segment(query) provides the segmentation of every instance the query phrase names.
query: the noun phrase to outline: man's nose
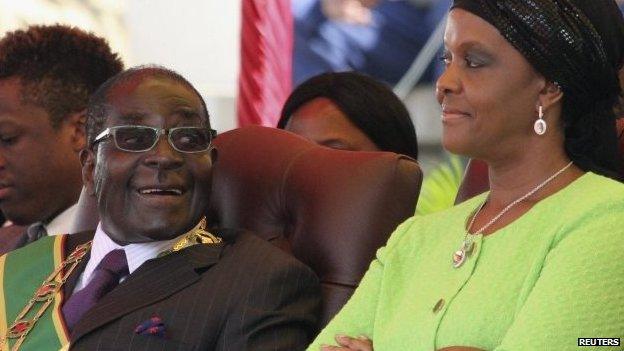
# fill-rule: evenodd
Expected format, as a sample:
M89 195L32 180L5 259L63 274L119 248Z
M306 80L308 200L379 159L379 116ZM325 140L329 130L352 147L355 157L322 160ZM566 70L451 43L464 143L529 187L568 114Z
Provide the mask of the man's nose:
M155 146L151 150L147 151L147 155L144 160L144 161L148 166L165 169L171 169L179 167L183 162L183 157L180 152L174 149L170 143L167 135L159 135L158 139Z

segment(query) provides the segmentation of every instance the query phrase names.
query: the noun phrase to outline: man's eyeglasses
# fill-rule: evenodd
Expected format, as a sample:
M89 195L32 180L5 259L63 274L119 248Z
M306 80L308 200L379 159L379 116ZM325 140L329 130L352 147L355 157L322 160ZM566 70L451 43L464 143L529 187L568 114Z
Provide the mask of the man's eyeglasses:
M210 147L212 141L216 135L216 131L212 129L204 127L177 127L166 129L146 126L132 125L124 125L110 127L101 132L95 139L92 146L112 136L115 145L118 149L129 152L145 152L151 150L158 142L160 135L167 135L169 144L176 150L182 153L195 153L207 151Z

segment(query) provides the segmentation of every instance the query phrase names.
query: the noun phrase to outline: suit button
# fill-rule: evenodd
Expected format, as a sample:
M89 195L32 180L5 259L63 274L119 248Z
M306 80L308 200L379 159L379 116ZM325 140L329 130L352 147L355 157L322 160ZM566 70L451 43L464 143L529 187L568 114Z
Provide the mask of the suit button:
M442 298L434 305L433 309L433 313L436 313L440 311L444 305L445 304L445 300Z

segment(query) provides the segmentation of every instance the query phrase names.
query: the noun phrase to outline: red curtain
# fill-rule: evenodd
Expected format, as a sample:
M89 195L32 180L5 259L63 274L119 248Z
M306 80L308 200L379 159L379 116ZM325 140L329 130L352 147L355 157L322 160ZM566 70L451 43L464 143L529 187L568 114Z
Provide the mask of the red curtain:
M291 91L292 79L293 23L290 0L242 0L241 59L237 108L238 122L239 126L253 125L276 126L282 106Z

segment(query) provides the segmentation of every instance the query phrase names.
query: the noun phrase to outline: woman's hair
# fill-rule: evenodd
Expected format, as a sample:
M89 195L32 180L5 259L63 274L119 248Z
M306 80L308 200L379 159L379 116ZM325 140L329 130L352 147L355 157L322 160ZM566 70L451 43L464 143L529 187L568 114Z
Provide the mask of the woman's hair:
M406 108L397 96L385 85L368 76L354 72L342 72L338 73L326 73L312 77L301 84L291 93L284 106L277 127L284 130L292 115L303 105L317 98L328 98L343 112L350 121L354 124L381 150L404 154L416 159L418 155L417 139L414 126Z
M622 92L617 75L624 62L624 19L614 0L547 0L525 1L503 0L454 0L452 7L466 10L482 18L494 26L529 62L534 68L548 80L557 84L563 91L562 114L565 139L564 146L567 154L579 168L619 179L622 170L621 159L618 153L615 117L615 109L619 102Z

